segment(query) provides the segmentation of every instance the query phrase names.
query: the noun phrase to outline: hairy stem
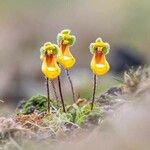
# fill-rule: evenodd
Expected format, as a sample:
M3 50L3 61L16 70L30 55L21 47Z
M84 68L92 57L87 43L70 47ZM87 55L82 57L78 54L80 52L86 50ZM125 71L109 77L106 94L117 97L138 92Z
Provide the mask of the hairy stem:
M55 98L58 104L58 96L56 90L55 85L53 80L51 80L51 83L55 97Z
M66 68L66 73L69 81L70 83L72 94L73 101L75 104L76 98L75 97L75 93L73 85L71 78L69 74L69 70L67 69Z
M95 100L96 86L96 76L97 75L93 74L93 93L92 97L91 110L93 110L93 108Z
M65 107L64 101L62 93L61 85L60 76L58 76L58 83L60 96L62 104L63 110L65 112L66 112Z
M50 95L49 84L49 80L46 76L46 83L47 93L47 97L48 107L47 111L49 115L50 112Z

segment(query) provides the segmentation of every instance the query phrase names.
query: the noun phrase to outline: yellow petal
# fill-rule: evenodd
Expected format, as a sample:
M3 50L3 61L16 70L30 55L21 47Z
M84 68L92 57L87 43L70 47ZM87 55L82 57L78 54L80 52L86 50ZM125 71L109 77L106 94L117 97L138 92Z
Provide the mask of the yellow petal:
M46 58L45 56L42 64L42 71L44 75L50 79L53 79L59 76L61 72L61 70L57 63L56 56L55 57L52 53L51 55L46 55Z
M61 48L61 52L58 56L58 61L64 68L68 69L72 68L75 63L75 59L71 53L69 47L70 46L66 46L65 45L61 46L60 50Z
M110 67L106 59L105 55L101 52L96 52L93 57L91 63L91 68L94 74L98 75L99 76L105 75L108 71L109 71Z

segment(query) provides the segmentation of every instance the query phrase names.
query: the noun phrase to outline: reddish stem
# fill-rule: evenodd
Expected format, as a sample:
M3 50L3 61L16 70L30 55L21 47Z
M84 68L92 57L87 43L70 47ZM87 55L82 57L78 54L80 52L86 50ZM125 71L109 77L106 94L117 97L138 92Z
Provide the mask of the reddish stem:
M50 79L46 78L46 82L47 94L47 98L48 108L47 111L49 115L50 113L50 95L49 84L49 80Z
M70 83L72 94L74 104L76 100L75 99L75 93L73 85L71 78L69 74L69 70L67 69L66 68L66 72L68 79Z
M91 106L91 110L93 110L93 108L95 100L96 87L96 75L94 73L93 78L93 93Z
M64 101L62 93L61 85L60 76L58 76L58 83L60 96L62 104L63 110L65 112L66 112L65 107Z

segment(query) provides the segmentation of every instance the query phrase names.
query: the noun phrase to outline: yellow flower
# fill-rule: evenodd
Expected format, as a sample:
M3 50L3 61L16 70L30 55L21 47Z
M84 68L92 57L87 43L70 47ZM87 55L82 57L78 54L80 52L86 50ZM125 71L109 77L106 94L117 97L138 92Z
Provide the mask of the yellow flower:
M75 40L75 36L74 36L70 34L72 32L69 30L63 30L62 32L57 35L57 42L60 47L60 51L58 55L58 61L64 68L68 69L72 68L75 63L75 59L71 53L70 51L70 47L74 44Z
M98 38L95 43L91 43L90 46L90 50L93 55L93 57L91 63L91 68L94 74L98 75L99 76L105 75L108 71L109 71L110 67L107 61L105 56L109 51L110 47L109 49L109 44L105 42L103 42L101 38Z
M41 68L44 75L50 79L53 79L59 76L61 72L61 70L57 63L57 55L59 50L58 46L49 42L45 43L43 47L42 46L40 51L41 53L40 58L42 61L42 68Z

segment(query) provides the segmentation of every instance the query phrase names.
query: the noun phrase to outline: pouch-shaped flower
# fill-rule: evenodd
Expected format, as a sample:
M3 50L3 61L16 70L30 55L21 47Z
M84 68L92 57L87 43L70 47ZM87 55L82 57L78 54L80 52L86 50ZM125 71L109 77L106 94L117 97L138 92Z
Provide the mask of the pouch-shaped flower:
M44 75L50 79L53 79L59 76L61 72L61 70L57 63L57 55L59 50L58 46L49 42L45 43L43 47L42 47L40 51L41 51L41 55L40 57L42 61L42 68L41 68Z
M106 59L105 55L109 52L109 44L104 42L103 42L101 38L98 38L95 43L91 43L90 48L90 50L93 55L93 57L91 63L91 68L94 74L98 75L99 76L105 75L109 70L110 68L109 64Z
M69 30L63 30L62 32L57 35L57 42L60 48L60 51L58 55L58 61L65 69L69 69L72 68L75 63L75 59L70 51L70 48L74 43L76 39L75 36L74 36L70 34L72 32Z

